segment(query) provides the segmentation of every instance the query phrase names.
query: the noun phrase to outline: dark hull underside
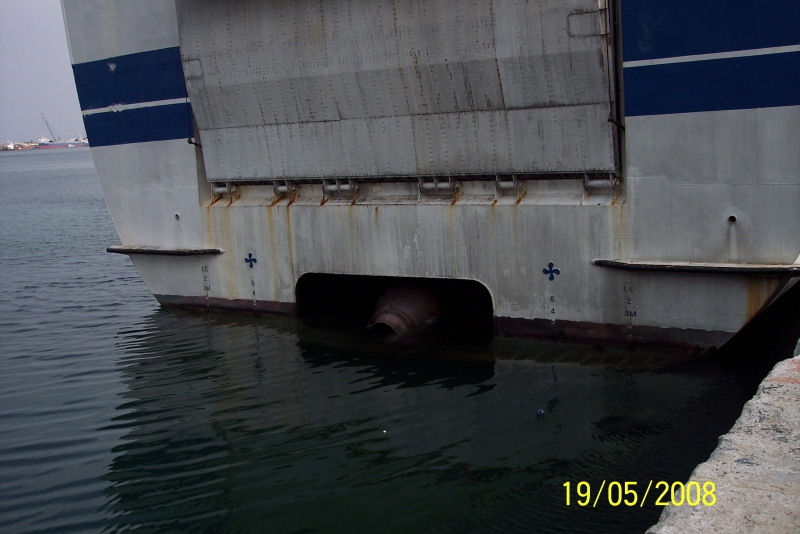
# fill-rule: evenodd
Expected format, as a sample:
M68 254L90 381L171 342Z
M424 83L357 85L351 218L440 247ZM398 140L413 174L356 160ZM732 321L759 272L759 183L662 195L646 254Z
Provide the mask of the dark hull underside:
M497 336L602 345L625 345L669 349L698 354L712 352L723 345L733 336L734 332L709 331L693 329L667 328L639 325L629 328L624 324L603 324L580 321L557 320L555 324L550 320L503 317L494 317L494 331ZM163 307L211 311L232 311L293 317L297 317L298 309L295 303L213 297L154 295Z

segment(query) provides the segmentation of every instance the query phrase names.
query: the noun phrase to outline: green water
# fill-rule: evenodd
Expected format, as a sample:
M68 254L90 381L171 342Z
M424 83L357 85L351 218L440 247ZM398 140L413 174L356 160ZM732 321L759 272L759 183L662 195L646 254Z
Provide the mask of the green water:
M445 339L410 348L388 347L365 336L360 326L328 319L309 325L302 321L238 315L178 312L160 309L126 257L104 253L105 246L118 241L93 169L88 149L0 153L0 462L0 529L4 532L269 532L644 532L661 514L652 495L643 507L609 506L605 497L595 507L565 506L564 482L637 481L642 494L649 480L683 481L714 449L718 436L728 430L773 360L791 355L792 341L780 341L757 356L764 365L733 364L722 358L678 362L672 354L502 340L476 347Z

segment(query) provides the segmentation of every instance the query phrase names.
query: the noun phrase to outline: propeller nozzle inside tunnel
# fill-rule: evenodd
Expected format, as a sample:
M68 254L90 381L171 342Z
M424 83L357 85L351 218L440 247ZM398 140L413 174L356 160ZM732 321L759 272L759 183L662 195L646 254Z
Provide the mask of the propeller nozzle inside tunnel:
M378 335L387 334L402 334L410 330L422 327L430 327L439 324L439 319L442 313L441 298L437 291L428 284L403 283L390 288L379 298L376 304L374 313L367 325L367 329L371 332Z
M297 283L298 312L301 317L325 315L360 323L370 335L389 340L408 336L412 333L444 335L455 335L461 338L491 339L494 335L494 318L492 297L487 288L479 282L470 280L344 275L308 273L302 276Z

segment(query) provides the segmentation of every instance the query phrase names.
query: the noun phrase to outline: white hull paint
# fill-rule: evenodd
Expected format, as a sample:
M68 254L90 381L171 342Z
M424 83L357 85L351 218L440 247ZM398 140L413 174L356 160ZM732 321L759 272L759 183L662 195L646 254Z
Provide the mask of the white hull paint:
M670 262L792 265L800 252L800 149L797 143L800 105L627 117L621 179L614 188L588 187L583 175L557 175L563 162L544 160L549 169L528 168L522 194L497 190L494 181L476 173L485 161L473 160L476 167L455 177L461 185L457 195L420 193L418 182L409 180L421 167L403 164L374 180L362 172L358 193L325 194L321 179L308 179L307 172L322 174L317 155L284 168L294 192L279 195L251 156L272 133L263 133L253 145L235 135L236 124L210 128L214 103L198 115L200 149L180 138L92 147L92 151L108 205L123 244L168 249L220 249L221 254L192 256L132 254L131 259L150 290L164 305L234 309L294 314L298 279L308 273L478 280L491 293L498 334L552 336L593 342L638 343L705 349L723 344L793 279L786 275L760 276L625 271L591 264L597 258ZM150 40L163 48L180 45L173 2L152 2L150 16L173 17L172 25L161 22L147 39L134 32L123 32L124 42L97 41L108 53L88 48L94 24L80 10L84 0L63 0L74 64L151 50ZM118 2L107 0L104 13L120 25L113 8ZM118 113L108 107L85 110L85 116ZM192 88L192 60L184 57L183 67ZM431 175L440 175L442 160L435 161ZM592 171L609 165L605 154ZM208 161L219 176L206 177ZM221 186L231 188L232 194L215 195ZM179 106L180 99L160 99Z

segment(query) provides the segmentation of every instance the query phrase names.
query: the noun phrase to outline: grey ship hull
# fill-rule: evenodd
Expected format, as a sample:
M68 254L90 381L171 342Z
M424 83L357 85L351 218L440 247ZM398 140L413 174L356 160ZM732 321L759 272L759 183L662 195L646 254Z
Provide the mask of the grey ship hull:
M712 15L705 3L571 1L361 2L149 1L134 8L122 1L63 0L76 82L100 180L123 245L113 250L128 253L153 294L164 305L296 314L296 286L309 273L475 280L491 295L497 333L587 341L668 345L700 350L721 345L798 278L800 246L800 96L795 92L800 39L787 23L786 7L738 5ZM702 35L692 30L697 21L718 16L721 28L745 24L749 15L768 19L739 40L712 28Z

